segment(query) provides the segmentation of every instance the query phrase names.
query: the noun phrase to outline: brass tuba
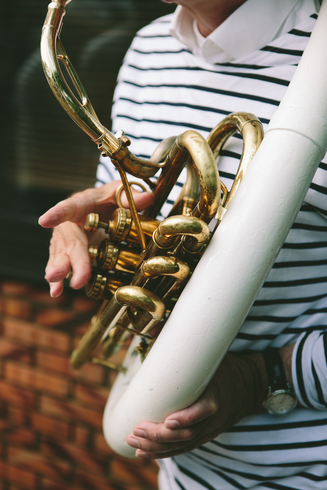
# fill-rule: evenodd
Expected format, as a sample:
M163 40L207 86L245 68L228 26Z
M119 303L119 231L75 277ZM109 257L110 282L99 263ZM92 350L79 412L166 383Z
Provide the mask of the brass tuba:
M262 124L253 114L235 113L227 117L212 130L207 141L197 131L187 131L177 137L168 138L158 146L149 162L138 158L128 150L130 142L123 132L114 136L99 121L92 106L59 38L67 0L60 0L49 5L41 40L41 56L46 77L57 99L72 118L94 140L102 154L109 156L120 173L122 184L116 195L119 206L108 223L99 222L99 215L89 214L84 229L90 233L102 227L109 237L98 246L91 245L89 251L92 260L97 266L85 291L89 297L104 300L99 312L94 318L90 328L72 354L71 365L75 370L89 360L122 370L125 368L113 365L109 359L132 334L140 335L141 341L137 348L143 360L155 340L154 327L169 314L174 306L178 292L183 288L209 242L211 235L208 225L214 219L219 223L227 209L245 173L263 138ZM244 147L237 175L230 193L220 181L216 163L216 159L225 141L238 130L243 135ZM143 180L151 189L155 198L154 203L142 216L137 213L126 172ZM187 166L187 181L169 217L161 222L156 218L181 172ZM59 61L62 61L79 95L79 101L67 84L60 68ZM105 358L94 357L93 352L102 340ZM123 188L129 201L129 209L122 208L120 197ZM160 172L156 185L150 178Z
M55 95L71 117L93 140L101 151L110 157L119 171L129 204L130 211L119 207L109 223L101 223L96 215L88 216L86 230L104 228L110 238L97 247L91 247L90 254L103 270L96 271L87 289L89 295L103 299L103 303L90 328L72 355L72 367L79 367L89 359L110 365L110 361L96 358L93 351L103 341L105 357L112 353L132 334L136 334L109 398L104 415L104 431L106 439L113 449L124 456L133 457L135 451L125 443L126 437L140 420L161 421L170 413L193 403L203 392L241 326L281 247L304 198L313 176L327 149L327 66L325 62L325 52L327 45L327 0L323 2L315 28L295 75L281 104L268 127L263 144L261 125L253 115L237 113L229 116L214 128L207 141L194 131L188 131L177 137L162 142L149 161L137 158L128 149L129 141L123 133L114 136L99 122L94 111L58 37L68 0L58 0L50 3L41 38L41 55L46 76ZM225 140L237 130L243 135L244 143L243 153L234 185L229 193L220 182L215 161ZM145 215L138 216L125 172L142 179L153 190L155 202ZM187 181L171 215L161 223L155 218L185 165L188 171ZM81 99L75 97L65 81L58 60L63 62ZM156 340L157 323L168 317L164 327ZM216 219L216 231L211 234L207 224ZM159 171L157 186L150 180ZM116 198L120 203L120 190Z

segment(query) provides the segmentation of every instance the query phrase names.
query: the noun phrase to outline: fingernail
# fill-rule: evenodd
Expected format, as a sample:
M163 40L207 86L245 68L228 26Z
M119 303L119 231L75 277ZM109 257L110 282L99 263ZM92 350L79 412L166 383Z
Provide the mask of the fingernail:
M134 448L139 448L140 446L139 442L136 438L132 437L127 437L127 439L126 440L129 445Z
M147 457L147 459L151 456L147 455L149 454L143 451L138 449L135 454L137 458L138 457L142 458L146 459Z
M147 437L146 432L144 430L140 429L135 429L133 432L135 436L139 437L144 438L146 439Z
M165 422L165 427L169 429L175 429L180 427L180 425L178 421L176 420L169 420Z
M53 299L53 291L51 286L50 289L50 295Z

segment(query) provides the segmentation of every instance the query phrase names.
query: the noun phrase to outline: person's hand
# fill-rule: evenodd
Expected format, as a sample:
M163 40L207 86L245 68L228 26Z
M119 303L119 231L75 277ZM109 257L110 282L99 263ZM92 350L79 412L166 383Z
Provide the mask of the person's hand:
M208 442L233 426L240 420L246 416L257 413L262 412L262 404L268 392L268 382L263 357L261 353L232 354L228 352L205 391L195 403L189 407L169 415L163 423L157 423L143 422L137 425L126 440L129 445L136 449L136 457L160 459L174 456L188 452Z
M45 278L49 283L51 297L57 297L63 292L64 280L68 273L72 270L72 278L69 285L76 290L85 286L89 279L91 271L91 267L88 249L88 239L84 231L84 225L87 214L94 212L100 214L100 220L110 219L111 214L117 206L115 196L116 189L120 185L120 181L115 181L98 188L93 188L77 193L65 200L58 203L39 218L39 224L45 228L53 228L53 234L50 244L49 259L46 268ZM148 193L133 192L136 206L138 210L143 210L153 202L153 196ZM126 205L123 196L121 204Z

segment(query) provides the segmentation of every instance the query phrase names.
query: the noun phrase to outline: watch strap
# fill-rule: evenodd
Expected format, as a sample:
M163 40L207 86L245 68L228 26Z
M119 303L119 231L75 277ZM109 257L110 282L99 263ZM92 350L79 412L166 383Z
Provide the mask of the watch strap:
M263 353L264 358L267 372L268 380L269 387L272 393L278 390L288 389L289 387L286 377L285 371L284 367L283 362L278 349L276 348L268 347Z

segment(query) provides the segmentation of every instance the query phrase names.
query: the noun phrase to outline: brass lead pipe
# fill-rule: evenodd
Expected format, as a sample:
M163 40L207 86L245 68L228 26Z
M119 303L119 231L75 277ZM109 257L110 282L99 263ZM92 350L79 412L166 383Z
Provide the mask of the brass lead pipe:
M116 137L104 126L99 121L80 80L69 59L59 38L59 34L61 30L66 6L70 0L55 0L49 4L47 14L42 31L40 48L43 68L48 82L55 96L64 109L79 127L97 144L100 151L120 162L124 169L133 175L140 178L151 178L161 167L160 163L148 161L138 158L129 151L125 139ZM81 102L76 98L67 83L58 63L58 59L62 59L69 75L81 98Z

